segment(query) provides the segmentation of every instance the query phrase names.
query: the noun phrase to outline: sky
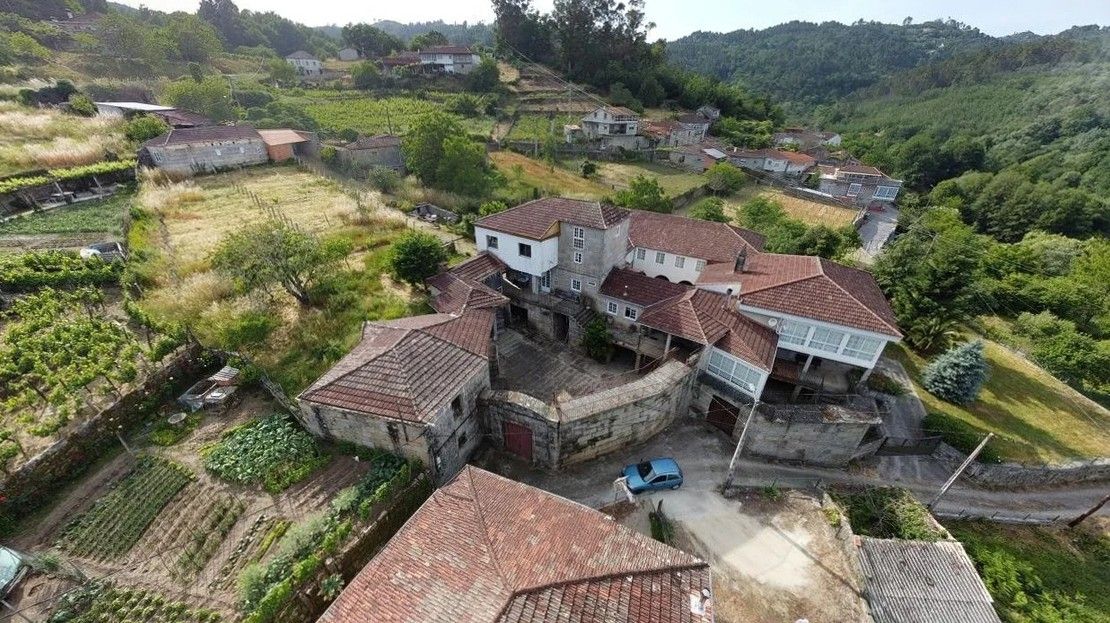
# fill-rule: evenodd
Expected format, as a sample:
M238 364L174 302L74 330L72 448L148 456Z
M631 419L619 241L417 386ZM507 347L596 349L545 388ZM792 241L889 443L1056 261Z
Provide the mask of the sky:
M1110 26L1110 0L938 0L775 0L760 2L745 0L646 0L646 17L657 25L650 38L672 40L698 30L724 32L749 28L761 29L791 20L852 22L861 19L900 24L907 16L919 21L951 18L976 27L990 35L999 36L1026 31L1042 34L1055 33L1075 25L1097 24ZM410 2L391 0L235 0L239 8L261 11L270 10L293 20L313 26L384 20L411 22L442 20L446 22L490 22L493 18L489 0L421 0ZM115 0L133 6L143 5L162 11L195 11L199 0ZM553 0L534 0L534 5L543 12L550 9Z

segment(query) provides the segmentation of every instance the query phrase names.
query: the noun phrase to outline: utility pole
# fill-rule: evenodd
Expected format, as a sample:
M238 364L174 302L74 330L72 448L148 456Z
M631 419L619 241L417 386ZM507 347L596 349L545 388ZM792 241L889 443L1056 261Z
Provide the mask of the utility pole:
M1089 517L1099 511L1110 499L1110 494L1107 494L1092 508L1069 522L1068 526L1073 528L1076 527Z
M743 427L728 467L728 471L724 485L726 489L732 485L734 478L734 474L735 466L739 459L748 429L755 411L760 401L755 400Z
M988 433L987 435L944 484L931 502L926 506L929 510L933 509L950 487L964 471L975 459L994 435L994 433Z

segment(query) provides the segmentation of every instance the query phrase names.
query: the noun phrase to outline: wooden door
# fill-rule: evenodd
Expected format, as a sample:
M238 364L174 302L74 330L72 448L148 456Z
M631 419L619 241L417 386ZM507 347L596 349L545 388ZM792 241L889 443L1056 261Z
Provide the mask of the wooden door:
M532 431L528 428L522 425L510 422L503 422L503 436L504 446L507 451L531 463L533 455L533 446Z
M707 415L707 422L724 432L731 437L738 421L739 413L739 408L715 396L711 400Z

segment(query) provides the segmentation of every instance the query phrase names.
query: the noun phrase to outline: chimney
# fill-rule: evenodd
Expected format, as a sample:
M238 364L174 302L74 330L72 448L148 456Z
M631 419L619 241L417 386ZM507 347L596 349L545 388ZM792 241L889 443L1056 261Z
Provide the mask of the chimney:
M690 610L692 614L703 616L707 614L711 600L711 593L709 589L703 589L698 593L690 595Z
M736 260L735 267L735 272L742 273L744 272L746 262L746 258L747 252L745 247L739 253Z
M728 288L724 296L724 308L726 311L730 309L732 301L731 302L733 290L730 288Z

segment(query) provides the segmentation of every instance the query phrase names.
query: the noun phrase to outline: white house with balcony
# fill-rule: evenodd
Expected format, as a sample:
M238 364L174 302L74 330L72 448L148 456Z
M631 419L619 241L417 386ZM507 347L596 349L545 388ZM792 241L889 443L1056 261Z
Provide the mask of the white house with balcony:
M299 76L320 76L323 72L323 62L311 54L303 50L299 50L285 57L286 62L293 66Z

